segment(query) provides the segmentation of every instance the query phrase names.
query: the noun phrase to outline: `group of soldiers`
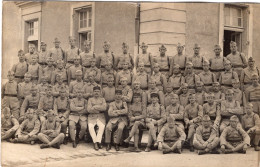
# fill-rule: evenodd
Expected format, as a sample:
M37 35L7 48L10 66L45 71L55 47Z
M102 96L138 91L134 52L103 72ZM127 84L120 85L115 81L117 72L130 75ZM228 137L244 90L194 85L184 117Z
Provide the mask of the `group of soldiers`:
M18 53L19 62L13 66L12 70L8 71L8 82L3 85L2 92L2 130L1 135L2 139L14 143L33 143L41 141L40 149L51 147L59 149L61 144L66 144L69 139L74 149L89 133L95 150L102 149L104 142L108 152L111 148L112 142L118 152L121 143L129 143L133 138L134 144L133 151L139 152L142 131L148 131L148 141L144 151L148 152L155 148L161 150L164 154L173 152L179 154L186 145L192 152L196 149L199 155L209 153L231 153L235 152L246 153L247 148L252 145L259 152L260 128L259 116L260 110L260 95L259 72L252 57L248 58L242 53L238 52L236 43L231 41L230 46L231 53L225 57L221 55L222 50L219 45L215 45L212 58L208 60L205 56L200 53L200 46L196 43L193 49L195 53L191 56L183 55L184 45L177 44L177 54L172 57L168 57L166 48L163 44L159 49L159 55L153 55L147 52L148 45L141 43L141 53L134 58L128 51L128 44L122 43L122 55L115 56L111 51L109 42L104 42L102 54L96 55L91 49L91 44L88 40L84 42L84 52L75 46L75 38L69 37L70 47L65 51L60 46L60 41L55 37L54 47L48 50L45 43L41 42L40 52L35 52L35 46L29 44L29 53L25 54L21 49Z

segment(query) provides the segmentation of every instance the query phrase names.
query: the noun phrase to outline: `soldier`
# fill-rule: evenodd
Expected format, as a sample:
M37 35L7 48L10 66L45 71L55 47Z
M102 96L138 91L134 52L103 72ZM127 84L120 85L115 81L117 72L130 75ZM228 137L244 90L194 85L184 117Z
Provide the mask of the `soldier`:
M221 72L219 79L219 84L220 82L221 87L224 92L228 89L232 88L232 79L234 79L239 80L238 75L232 68L231 63L229 60L226 60L224 64L225 68L225 72Z
M30 43L29 46L29 53L26 53L25 56L25 62L26 60L27 64L31 64L32 60L32 56L35 55L37 59L37 64L38 62L38 57L39 59L37 52L36 54L36 49L34 44Z
M76 97L76 94L77 90L82 90L83 86L84 88L84 83L82 79L82 72L81 70L77 70L75 73L75 76L76 80L71 82L70 81L69 88L69 94L70 98L72 98Z
M159 99L159 95L156 93L151 93L151 98L152 102L147 108L147 113L145 121L146 122L146 126L149 130L148 141L145 151L146 152L150 152L152 143L154 140L154 147L156 147L158 146L156 134L160 132L163 126L166 121L166 115L164 106L158 103Z
M128 78L127 79L127 85L131 85L132 84L133 74L129 69L128 70L129 65L127 61L122 60L121 63L121 65L122 69L117 73L116 77L115 86L117 87L119 86L119 82L122 77Z
M109 42L105 41L103 46L104 52L105 53L103 53L98 57L97 62L97 66L100 70L101 69L102 74L105 69L105 65L106 67L107 62L110 62L112 66L113 69L115 69L114 64L115 60L115 56L114 56L113 52L110 52L110 47L111 47Z
M164 104L165 108L171 104L171 98L174 93L171 85L169 84L167 84L166 88L166 92L164 96L164 100L165 100Z
M178 64L181 71L180 71L183 75L185 68L185 67L187 60L187 56L183 54L183 51L185 46L180 44L179 42L177 45L177 54L174 56L173 56L170 66L170 76L174 73L173 70L174 70L174 66L177 64Z
M198 75L200 78L200 79L204 85L205 90L208 94L210 88L211 88L213 82L217 82L217 79L215 74L209 71L209 61L205 59L204 58L203 65L203 71Z
M225 128L220 137L220 141L221 151L226 154L236 152L243 153L245 154L247 149L250 144L250 138L247 133L243 130L241 126L238 126L239 120L237 116L233 115L230 119L230 124L229 126Z
M27 109L31 108L30 109L36 110L38 109L39 99L40 101L40 96L38 92L37 86L36 85L32 85L31 88L31 94L25 97L25 98L21 106L20 112L20 116L18 120L19 120L20 123L25 120L25 114L27 110Z
M245 91L245 95L247 102L251 102L253 105L253 110L256 114L260 115L260 99L259 94L260 90L259 77L257 74L252 74L252 79L251 77L252 85L248 87Z
M172 85L173 91L175 94L179 88L180 88L183 83L185 83L185 79L181 72L180 71L180 66L177 64L173 64L171 68L172 70L172 74L169 79L168 83L171 85Z
M212 84L212 88L211 93L213 93L215 97L215 101L220 103L222 100L225 100L225 94L220 90L220 86L219 82L213 82Z
M45 68L47 66L47 62L46 62L48 54L49 55L46 48L47 48L47 44L45 42L41 41L40 48L40 52L38 52L39 57L38 64L43 68Z
M101 81L101 70L96 67L96 60L97 59L94 58L90 59L90 67L85 69L84 76L84 81L87 81L87 77L89 73L94 73L94 78L95 82L100 83Z
M66 136L67 129L68 125L68 120L70 112L70 104L68 96L66 95L66 91L65 87L62 87L59 92L60 96L55 99L54 101L54 105L53 110L54 110L56 114L57 112L57 116L56 120L60 123L61 127L61 128L60 132L64 134ZM64 143L68 142L65 139Z
M36 114L38 115L39 119L41 122L42 124L46 119L47 111L50 110L52 110L54 107L54 98L52 94L52 86L50 85L48 85L46 92L46 96L41 97L38 105L38 112Z
M246 102L245 95L243 91L242 92L240 88L240 84L239 80L237 80L233 79L232 82L232 87L233 87L232 89L234 93L234 97L236 101L239 101L240 105L243 106L247 103Z
M188 101L189 96L189 92L188 85L187 83L183 83L181 86L179 93L180 92L181 92L179 96L180 102L180 103L184 108L187 104L188 106L189 100Z
M220 73L225 71L224 64L226 58L225 58L222 56L221 55L222 50L220 46L221 45L215 45L214 48L215 57L210 59L209 61L210 63L210 67L211 73L212 71L215 75L217 80L219 80L220 74Z
M237 46L236 42L232 41L230 43L230 48L231 52L228 56L227 54L227 58L231 63L234 69L234 70L238 75L239 78L241 74L241 72L242 70L248 66L248 65L245 54L240 52L238 52L237 47Z
M63 141L65 136L64 133L60 133L61 129L61 125L60 124L55 118L56 115L54 111L53 110L49 110L47 116L47 120L43 122L43 123L41 126L41 131L38 135L38 139L44 143L39 147L42 149L51 147L55 148L60 149L60 145Z
M135 80L133 83L133 95L135 93L139 93L141 96L141 101L144 107L148 106L147 105L147 97L145 91L141 89L141 82L139 80Z
M205 102L205 91L203 89L203 85L204 87L203 82L200 81L196 83L196 90L195 97L196 95L196 100L199 104L200 105L202 106Z
M46 91L48 86L49 85L47 80L47 76L44 75L40 77L42 78L39 80L41 80L40 84L37 85L39 94L40 96L41 97L46 95Z
M13 65L12 70L14 73L16 82L18 83L23 82L24 76L25 74L28 70L28 65L26 61L25 60L25 55L23 51L24 50L19 50L18 52L19 62L17 64Z
M149 79L149 87L148 91L146 91L147 100L148 104L151 104L152 103L151 96L152 93L157 93L159 96L159 102L163 107L164 105L164 101L165 103L164 97L164 93L161 91L156 87L156 83L155 80L151 79Z
M74 60L74 65L69 68L68 69L68 83L70 84L71 82L76 80L76 71L81 70L79 71L84 71L81 65L80 64L81 57L77 55L75 55Z
M164 126L158 135L157 141L158 139L159 147L158 145L159 150L163 150L163 154L167 154L168 153L173 152L181 154L182 146L186 137L186 135L183 129L182 129L175 124L175 118L174 116L171 116L167 117L167 124L164 125Z
M133 75L133 81L138 80L139 80L141 85L140 86L142 90L147 90L148 88L148 79L149 75L148 74L146 70L145 72L145 67L143 62L141 61L140 60L137 67L137 71L136 74ZM148 73L151 74L151 71Z
M8 71L8 76L7 74L8 80L2 87L2 106L3 108L6 107L10 108L12 115L17 119L19 119L19 116L20 102L17 97L18 89L18 85L16 81L14 79L14 72L12 71Z
M193 65L194 73L198 75L201 71L202 73L203 68L202 65L204 60L204 56L200 54L200 50L201 48L199 44L195 44L193 50L194 50L194 54L193 56L188 58L188 62L189 60Z
M241 73L240 82L241 80L241 88L243 91L250 86L251 86L252 82L251 83L252 74L257 74L259 77L259 70L255 65L255 59L254 61L253 57L250 57L248 60L248 67L242 70Z
M30 73L26 73L24 76L24 82L19 83L18 86L18 91L17 95L20 102L20 106L22 104L26 96L27 96L31 94L30 90L31 91L32 82L31 81L31 75Z
M42 79L43 75L46 77L47 81L49 84L51 83L52 75L55 69L54 64L53 58L52 57L48 57L47 60L47 66L44 68L40 70L39 78L40 76L39 84L41 79ZM55 66L57 65L55 62Z
M219 144L218 129L216 129L212 126L210 117L208 115L204 115L202 119L202 125L200 125L196 130L196 134L195 132L193 144L196 149L198 149L198 155L200 155L208 153L218 153L216 149Z
M122 100L127 103L129 103L127 104L131 103L133 94L133 92L130 86L127 85L127 79L126 77L122 77L120 80L121 85L118 88L122 90Z
M84 52L80 53L81 63L81 65L85 68L89 68L91 66L90 61L92 58L95 58L95 56L94 52L91 51L91 42L86 40L84 42L84 50L85 48Z
M131 129L129 133L129 137L124 140L125 143L129 143L132 137L134 136L134 149L130 151L136 152L140 152L142 151L138 148L139 140L139 133L141 128L144 128L145 124L144 119L145 121L146 113L146 108L142 103L142 94L138 93L134 93L133 96L133 102L129 107L128 117L130 121L130 125L129 126Z
M106 151L109 151L111 148L111 136L113 129L115 129L117 126L116 134L116 138L114 142L116 151L119 151L119 145L121 141L122 135L124 128L128 125L127 116L128 112L128 108L126 103L123 99L122 92L123 94L122 90L116 90L115 102L110 103L109 107L108 114L110 118L106 126L105 133L105 142L107 145Z
M109 78L108 76L107 82L107 86L102 89L102 93L104 98L108 104L114 101L115 99L115 89L116 91L114 84L114 77L110 76Z
M149 75L151 74L152 70L151 71L152 62L152 58L151 53L147 53L147 51L148 45L143 42L141 43L143 44L139 47L142 49L142 53L137 55L135 63L136 63L136 69L139 68L140 62L143 62L144 71Z
M62 83L63 81L67 86L68 84L67 70L64 68L64 61L62 60L58 60L57 63L57 67L53 72L51 78L51 84L54 85L55 85L56 81L57 83L57 78L56 78L58 74L61 76Z
M67 85L63 83L63 79L61 74L56 74L56 81L57 81L55 85L53 86L53 90L52 95L55 97L59 97L60 95L60 91L63 87L66 91L66 95L64 96L69 96L69 89L68 85Z
M113 68L113 64L109 61L108 61L105 63L104 64L103 72L101 69L102 74L101 72L101 84L103 88L107 86L108 79L111 75L114 79L115 80L117 74L115 70Z
M84 93L83 97L86 99L87 99L93 96L93 89L95 86L99 86L95 81L95 74L94 72L90 72L88 75L88 79L87 77L88 82L86 83L85 84L83 88L84 89Z
M104 113L106 110L107 106L106 102L104 98L100 96L101 90L102 89L98 86L95 86L93 89L93 97L88 100L88 104L87 108L88 114L88 120L89 132L91 136L92 140L94 144L94 149L97 150L102 149L102 145L101 142L105 127L106 122ZM98 130L96 134L95 127L96 125L98 128Z
M251 103L249 103L245 106L246 114L242 116L242 126L243 128L247 133L249 135L253 145L255 147L255 151L260 151L260 148L258 146L260 138L260 137L259 116L253 112L253 104Z
M168 119L171 116L175 118L175 124L183 130L184 130L184 108L183 106L179 104L179 98L177 94L172 94L171 97L171 102L170 100L171 104L170 105L166 107L166 115Z
M1 117L1 138L2 142L4 140L8 140L13 137L14 137L15 133L19 127L19 123L15 117L11 115L11 113L10 108L6 107L1 111L3 111L2 114L3 112L3 117Z
M165 92L166 84L167 84L167 80L166 76L162 73L160 71L160 67L158 63L154 63L153 66L153 70L152 74L150 78L154 80L155 80L156 84L156 86L160 91Z
M35 117L35 113L34 109L29 108L26 114L27 115L26 118L19 127L15 134L15 138L14 139L10 139L10 142L15 143L29 143L33 145L38 138L37 135L40 129L40 127L41 125L39 120Z
M54 42L54 47L49 50L49 54L48 57L52 57L54 62L54 66L56 66L57 59L58 60L64 60L65 58L65 54L64 50L60 47L60 43L61 43L57 37L55 38L53 44Z
M188 87L191 92L195 92L195 82L196 84L199 80L200 82L200 77L196 74L194 73L193 64L191 62L187 62L186 64L184 76L185 80L185 83L189 84L188 85Z
M187 137L186 142L189 143L190 147L190 151L193 152L194 150L193 141L194 135L196 131L196 129L199 125L201 121L203 114L203 109L201 105L200 105L196 102L196 98L195 94L190 94L189 97L189 103L185 108L184 115L185 129L188 129L188 133Z
M37 57L36 55L32 55L31 58L31 62L28 66L28 73L32 74L31 75L31 79L32 83L37 84L38 84L38 82L40 71L40 66L37 62Z
M220 133L222 133L225 128L230 124L230 122L229 120L232 115L238 115L238 116L243 114L243 111L240 106L240 103L234 99L234 94L233 90L229 89L226 92L226 100L222 101L221 104L221 120L220 129Z
M118 71L122 70L123 68L122 66L123 62L127 62L129 66L128 68L132 71L134 67L134 62L133 58L130 53L128 53L129 46L125 43L123 43L122 46L123 54L116 59L115 62L115 69Z
M76 55L80 55L81 51L78 47L75 46L76 42L76 41L75 37L71 37L70 35L69 40L69 45L70 45L66 52L65 53L65 60L64 60L66 64L66 67L65 68L67 69L73 65L74 61L74 56Z
M154 56L152 62L152 68L154 68L154 63L158 63L160 68L160 72L166 76L166 78L169 78L170 63L170 59L169 58L166 54L167 49L166 48L163 44L160 48L159 46L159 50L160 54L159 56Z
M80 140L82 140L85 135L87 128L87 99L86 101L83 97L83 91L82 89L78 89L77 91L76 89L76 97L70 100L70 105L69 124L69 131L72 142L72 144L73 148L76 148ZM76 133L75 135L76 125L80 124L80 130L79 135L77 140L76 138Z

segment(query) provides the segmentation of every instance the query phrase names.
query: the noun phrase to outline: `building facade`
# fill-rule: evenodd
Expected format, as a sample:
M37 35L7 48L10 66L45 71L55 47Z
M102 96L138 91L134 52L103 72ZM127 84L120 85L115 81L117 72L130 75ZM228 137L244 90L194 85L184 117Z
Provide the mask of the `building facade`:
M4 79L8 71L14 63L18 61L17 52L20 48L28 52L28 43L34 43L39 51L41 41L47 42L47 49L52 48L55 36L61 41L61 47L66 50L68 47L68 37L73 36L76 38L78 47L83 49L83 40L90 40L92 43L92 49L97 55L103 51L102 45L105 40L111 42L111 48L115 55L121 54L121 47L123 42L129 43L129 53L136 55L139 51L139 46L143 41L149 45L148 51L155 55L159 55L158 47L163 44L166 46L168 55L173 57L176 53L176 45L179 43L185 45L185 53L191 56L193 52L193 47L195 43L200 44L202 53L208 58L214 56L213 50L214 44L220 44L223 49L223 56L229 55L229 41L236 41L240 51L244 53L249 57L253 56L256 60L256 64L260 65L260 49L257 45L260 41L259 37L260 33L260 24L257 20L260 15L260 4L231 3L227 4L221 3L141 3L119 2L55 2L47 1L41 2L19 1L14 2L10 1L3 2L3 28L2 75Z

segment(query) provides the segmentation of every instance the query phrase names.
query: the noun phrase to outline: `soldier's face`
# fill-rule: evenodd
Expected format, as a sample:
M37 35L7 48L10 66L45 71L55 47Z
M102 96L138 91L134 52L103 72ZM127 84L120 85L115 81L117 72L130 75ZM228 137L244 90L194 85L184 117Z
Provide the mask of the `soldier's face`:
M147 52L147 48L149 47L146 46L142 46L142 52L145 53Z
M188 92L188 88L186 87L182 87L182 89L181 89L184 94L186 94Z
M233 94L232 93L228 93L226 94L226 98L228 101L232 101L233 99Z
M200 52L200 47L195 47L194 49L194 53L197 54L201 53Z
M30 53L34 53L35 49L34 47L29 47L29 51Z
M257 77L252 77L251 80L254 85L255 85L259 82L259 78Z
M203 121L203 125L206 129L207 128L210 126L211 122L212 121Z
M235 45L231 45L230 48L231 52L236 52L237 50L237 46Z
M80 63L80 59L74 59L74 64L79 65Z
M13 81L14 79L14 75L10 74L8 76L9 81Z
M233 88L237 89L238 88L240 87L240 83L238 82L233 82L232 84Z
M141 98L139 97L134 97L133 100L134 103L138 103L141 102Z
M213 85L212 87L214 91L219 91L219 85Z
M48 66L52 66L53 65L53 61L52 60L48 60L46 61Z
M37 58L36 57L32 57L32 62L34 65L37 61Z
M177 52L180 53L182 53L184 48L182 46L178 46L177 48Z
M171 104L177 104L179 100L177 97L172 97L171 100Z
M172 87L166 87L166 91L167 93L171 93L172 91Z
M78 98L82 98L83 96L83 91L77 91L77 96Z
M89 44L84 44L85 50L89 51L91 47L91 45Z
M37 94L37 89L32 89L31 92L32 96L36 96Z
M164 48L160 48L159 50L161 54L165 54L166 53L166 49Z
M22 61L26 60L25 59L25 55L23 54L19 54L18 57L19 55L19 60Z
M42 45L41 48L42 51L46 51L46 45Z
M157 103L159 99L157 98L159 97L152 97L151 100L153 104Z
M60 45L60 43L59 42L55 42L54 44L57 49Z
M174 127L175 123L176 122L172 119L168 119L167 122L169 127L172 128Z
M214 97L212 96L208 96L207 99L208 103L212 104L214 101Z
M150 88L155 88L156 87L156 83L154 82L150 82L149 85Z
M127 84L127 80L121 80L121 84L122 86L126 86Z
M236 128L237 127L237 123L239 122L235 121L232 121L231 119L230 123L231 127Z
M88 78L90 82L93 82L94 80L94 76L93 75L89 75Z
M121 100L122 96L122 94L118 93L115 94L115 99L117 100Z
M173 72L174 74L178 74L180 71L180 69L178 68L173 68Z
M111 70L112 69L112 65L110 64L106 64L105 67L106 70Z
M209 69L209 65L203 65L203 69L204 71L208 71Z
M107 82L108 86L112 87L114 84L114 79L109 79Z
M218 55L222 52L221 48L215 48L214 51L216 55Z
M159 72L160 68L159 66L154 66L153 70L155 71L153 72Z
M30 120L33 119L34 115L34 112L30 110L30 111L27 112L27 116Z
M192 97L189 97L189 100L191 104L195 103L196 99L194 96L190 96Z
M93 93L95 97L98 97L100 94L100 90L94 90Z
M48 120L49 122L53 122L55 117L54 115L48 115Z
M62 69L64 65L62 64L64 63L58 63L57 66L59 69Z
M126 54L128 51L128 47L127 46L123 46L122 49L124 54Z
M246 108L246 112L249 116L250 115L253 113L253 108L251 106L247 106Z
M62 98L66 97L66 92L60 92L60 97Z
M71 46L75 46L75 40L70 40L70 44Z
M143 72L144 70L144 65L139 65L138 67L139 71Z
M47 91L46 94L50 96L52 95L52 89L48 88L50 89L45 90Z
M11 115L11 112L4 112L4 117L5 119L9 119Z
M231 68L231 64L229 63L225 64L224 66L226 70L230 70Z
M43 84L46 84L47 82L47 78L43 77L45 78L41 78L43 79L41 80Z
M249 61L248 63L249 67L254 67L255 62L253 61Z
M108 52L110 48L110 46L106 44L102 47L104 48L104 52Z
M200 85L197 85L196 88L197 91L202 91L203 89L204 88Z
M31 77L26 75L25 75L24 79L26 83L27 83L31 81Z
M91 63L91 67L95 67L96 65L96 61L93 61L92 59Z
M128 69L128 63L123 63L122 66L123 69Z
M140 90L140 84L138 83L134 83L134 89L138 90L139 88Z
M193 70L192 66L186 66L186 72L191 73L192 73L192 68Z

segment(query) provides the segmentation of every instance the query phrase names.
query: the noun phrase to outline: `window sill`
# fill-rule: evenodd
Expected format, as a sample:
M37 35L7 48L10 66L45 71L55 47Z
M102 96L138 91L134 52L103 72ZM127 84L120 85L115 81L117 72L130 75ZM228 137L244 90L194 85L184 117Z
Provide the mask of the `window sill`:
M244 28L240 27L234 27L228 26L224 26L224 30L234 31L239 32L244 32Z
M78 33L89 32L91 31L91 27L87 27L89 28L82 28L78 29Z

